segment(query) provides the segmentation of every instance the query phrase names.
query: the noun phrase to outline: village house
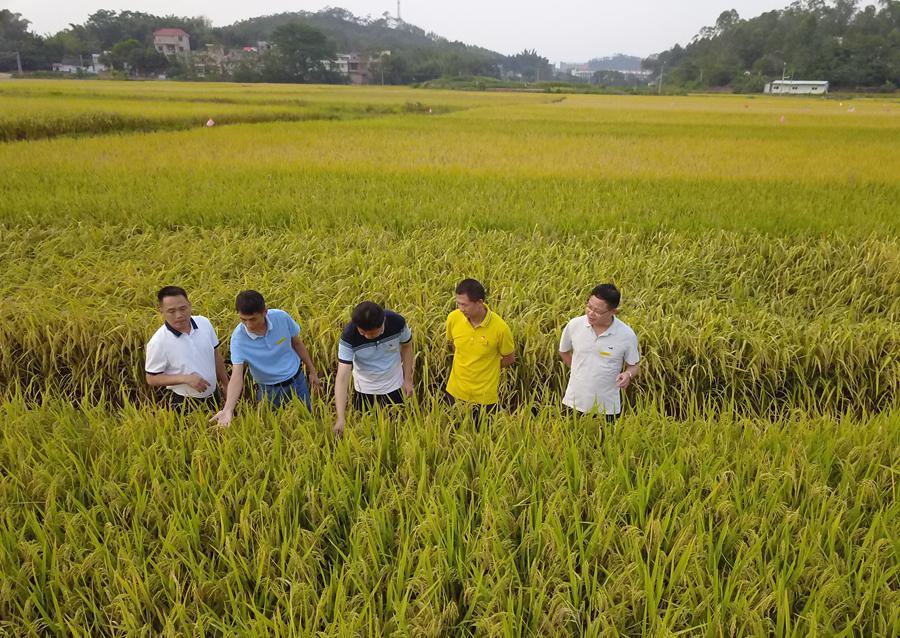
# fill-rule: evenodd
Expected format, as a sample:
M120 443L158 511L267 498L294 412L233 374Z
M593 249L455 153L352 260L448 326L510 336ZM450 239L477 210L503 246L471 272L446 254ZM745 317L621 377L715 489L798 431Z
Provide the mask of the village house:
M369 79L368 58L357 53L338 53L334 60L324 61L326 68L345 77L349 78L351 84L369 84Z
M189 59L191 54L190 43L190 37L186 32L179 28L162 28L153 32L153 44L155 49L168 57L175 56L185 59Z
M108 70L106 65L102 64L99 60L100 54L95 53L90 55L66 56L59 62L51 64L54 72L74 74L98 74Z

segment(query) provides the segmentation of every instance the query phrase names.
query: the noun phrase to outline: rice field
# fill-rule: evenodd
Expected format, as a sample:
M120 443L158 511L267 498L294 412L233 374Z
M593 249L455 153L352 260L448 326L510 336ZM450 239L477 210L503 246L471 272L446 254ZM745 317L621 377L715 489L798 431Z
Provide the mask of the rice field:
M900 633L900 511L897 482L900 458L900 101L720 96L643 97L449 92L387 88L66 81L0 81L0 291L5 309L0 327L0 635L562 636L661 635L891 636ZM143 345L158 325L154 291L172 282L189 289L196 313L209 316L223 340L237 321L232 308L235 292L254 287L297 318L326 387L310 414L293 408L278 414L247 404L227 432L210 432L202 415L180 417L158 406L143 379ZM566 373L555 352L563 324L582 311L586 290L611 280L624 292L621 315L641 339L642 375L626 396L626 418L606 432L559 414ZM342 441L330 437L337 339L352 307L365 297L381 301L410 319L416 352L416 401L405 410L352 418ZM513 328L519 360L500 385L504 413L480 431L462 414L436 401L450 368L442 331L456 281L469 275L486 282L490 304Z

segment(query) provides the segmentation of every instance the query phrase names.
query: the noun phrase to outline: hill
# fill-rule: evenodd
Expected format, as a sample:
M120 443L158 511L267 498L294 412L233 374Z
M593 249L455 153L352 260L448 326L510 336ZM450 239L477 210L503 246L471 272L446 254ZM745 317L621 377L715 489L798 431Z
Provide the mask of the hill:
M827 80L837 87L851 89L879 88L893 91L900 83L900 1L881 0L879 9L871 5L859 10L857 0L804 0L795 2L785 9L767 12L751 19L743 19L733 10L721 13L714 26L704 27L686 48L679 45L644 60L643 67L657 74L664 68L665 84L693 89L730 86L736 91L759 92L767 80L781 78L783 73L798 79Z

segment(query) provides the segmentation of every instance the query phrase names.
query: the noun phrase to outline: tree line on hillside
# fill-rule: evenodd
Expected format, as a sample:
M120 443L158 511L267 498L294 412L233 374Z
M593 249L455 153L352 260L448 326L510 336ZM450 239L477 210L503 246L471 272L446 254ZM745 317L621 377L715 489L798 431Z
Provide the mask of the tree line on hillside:
M766 12L752 19L742 19L735 10L722 12L714 26L704 27L687 47L677 46L644 60L642 65L657 77L662 73L666 86L694 89L728 86L739 92L761 92L767 81L785 76L796 79L825 80L840 88L879 88L893 91L900 83L900 1L880 0L878 6L870 5L861 8L856 0L801 0L782 10Z
M24 71L48 71L53 63L66 58L82 59L103 51L102 62L115 69L138 75L165 73L170 77L203 77L222 80L280 82L347 82L326 63L338 53L359 53L366 60L374 81L390 84L408 84L448 76L484 76L532 81L551 78L552 70L549 60L530 49L509 57L483 48L452 42L385 14L379 18L360 18L343 9L331 8L318 12L292 12L240 21L228 26L214 28L208 19L200 17L159 16L136 11L96 10L83 24L74 24L52 35L42 36L30 32L27 18L7 10L0 10L0 52L18 51ZM190 35L190 48L201 63L210 47L236 51L227 65L196 65L176 56L165 57L153 47L153 32L162 28L180 28ZM13 57L0 55L0 71L16 71L16 63Z

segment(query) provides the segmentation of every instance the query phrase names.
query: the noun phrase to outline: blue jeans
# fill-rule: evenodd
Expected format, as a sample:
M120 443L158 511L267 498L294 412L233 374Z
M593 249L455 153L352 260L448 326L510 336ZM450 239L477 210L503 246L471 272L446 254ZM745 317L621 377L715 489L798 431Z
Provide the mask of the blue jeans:
M261 402L265 400L269 402L273 408L279 408L284 406L290 402L295 396L299 399L304 402L308 410L311 410L311 400L306 378L302 370L299 370L296 376L289 382L279 385L269 385L257 384L257 398Z

